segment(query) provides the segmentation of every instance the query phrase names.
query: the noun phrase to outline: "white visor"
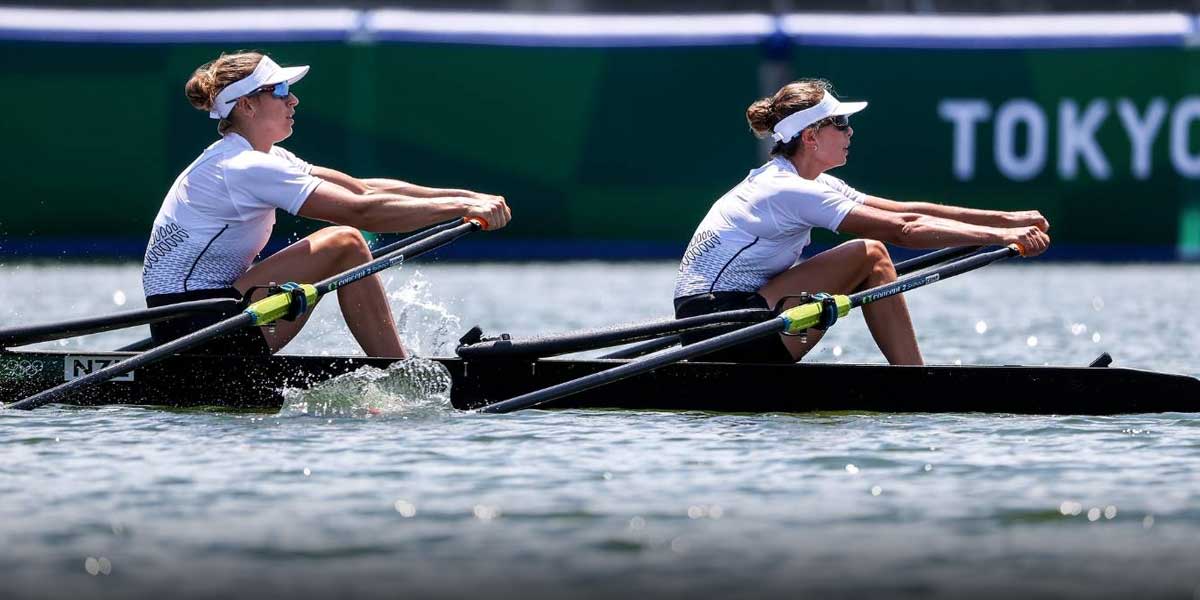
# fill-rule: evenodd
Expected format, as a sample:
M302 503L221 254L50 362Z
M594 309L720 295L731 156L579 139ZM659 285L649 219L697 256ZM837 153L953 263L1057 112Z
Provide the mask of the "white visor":
M779 142L786 143L792 140L803 130L811 125L829 117L854 114L866 108L868 104L867 102L840 102L827 90L824 96L818 104L787 116L778 123L773 129L773 139Z
M306 75L310 68L309 66L281 67L269 57L263 56L256 68L249 76L228 85L217 95L212 109L209 114L212 119L225 119L236 105L236 100L253 92L262 87L287 81L290 85L296 83Z

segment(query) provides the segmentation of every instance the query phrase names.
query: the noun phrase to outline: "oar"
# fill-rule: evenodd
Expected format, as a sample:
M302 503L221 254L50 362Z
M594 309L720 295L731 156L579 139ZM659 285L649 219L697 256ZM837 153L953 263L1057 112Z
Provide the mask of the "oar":
M426 228L395 242L372 250L372 258L378 258L397 249L420 241L430 236L450 229L461 224L462 219L455 219ZM145 338L119 348L118 351L143 351L153 347L153 338ZM104 329L98 329L85 332L92 333L158 321L166 318L137 323L133 322ZM20 344L8 344L11 345L22 345L35 342L77 336L85 333L69 333L54 337L24 342ZM161 307L163 309L180 306L187 303L182 303ZM218 299L223 303L240 301L234 300ZM225 303L212 310L218 311L224 308ZM6 344L0 343L1 348ZM0 335L4 334L0 330Z
M183 316L226 310L239 304L239 300L228 298L213 298L185 302L146 309L128 311L97 317L0 329L0 347L18 346L64 338L74 337L139 325L163 321Z
M262 326L286 317L294 318L316 303L319 298L328 293L391 267L402 264L406 257L410 259L445 245L479 228L480 224L475 221L465 221L454 227L428 237L416 243L395 250L365 264L336 275L316 284L290 285L287 291L274 294L252 304L239 314L220 322L115 364L16 402L8 408L33 409L65 397L87 386L105 381L197 346L222 335L249 326Z
M443 223L437 224L416 232L398 241L373 250L372 253L373 258L377 258L398 249L420 241L430 236L453 228L462 224L462 219L453 219Z
M898 275L904 275L931 266L972 254L982 249L982 245L946 248L924 254L894 265Z
M740 309L677 319L664 319L639 323L619 325L600 329L521 339L508 337L471 342L458 347L455 352L464 359L503 357L508 358L530 358L545 357L619 345L700 329L713 325L762 322L775 316L772 311L764 309Z
M905 276L887 284L852 294L829 296L824 300L796 306L783 312L775 318L687 346L668 349L633 360L623 365L486 406L479 410L489 413L505 413L529 408L570 395L652 371L663 366L697 357L758 338L780 333L799 334L815 326L827 327L852 309L988 265L999 260L1020 254L1019 247L1013 246L978 254L945 264L928 271Z

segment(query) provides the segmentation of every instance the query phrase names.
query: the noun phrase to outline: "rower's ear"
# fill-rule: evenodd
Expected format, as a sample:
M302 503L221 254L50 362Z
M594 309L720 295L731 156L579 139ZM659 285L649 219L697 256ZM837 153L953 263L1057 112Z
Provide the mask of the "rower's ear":
M816 148L818 143L817 140L817 128L810 127L801 131L800 136L803 147L807 150L812 150Z

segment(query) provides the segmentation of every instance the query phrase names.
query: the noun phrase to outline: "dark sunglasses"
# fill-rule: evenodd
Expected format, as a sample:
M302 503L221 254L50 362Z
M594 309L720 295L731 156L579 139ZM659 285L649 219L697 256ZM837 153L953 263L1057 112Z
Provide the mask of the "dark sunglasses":
M262 87L241 97L248 97L262 93L269 92L276 98L285 99L290 95L290 87L288 81L284 81L279 83ZM225 102L227 104L236 102L239 98L235 98Z
M830 117L818 125L818 129L827 125L829 125L840 131L846 131L850 127L847 115L839 115L837 116Z

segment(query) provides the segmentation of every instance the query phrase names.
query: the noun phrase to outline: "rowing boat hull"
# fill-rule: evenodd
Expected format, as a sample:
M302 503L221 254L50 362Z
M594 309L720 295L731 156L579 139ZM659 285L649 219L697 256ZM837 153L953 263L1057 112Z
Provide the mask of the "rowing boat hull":
M852 411L900 413L967 412L1033 414L1108 414L1200 411L1200 379L1125 368L1006 366L944 366L902 367L836 364L760 365L690 362L672 365L644 375L559 400L544 408L591 408L736 412L807 412ZM261 357L184 355L137 369L130 378L91 386L71 398L78 405L132 404L183 407L210 406L271 411L281 408L284 388L305 388L366 365L385 368L392 360L353 357L283 356ZM438 358L453 376L452 403L458 409L470 409L623 364L621 360L472 360ZM0 401L11 402L133 354L127 353L10 352L0 354Z

